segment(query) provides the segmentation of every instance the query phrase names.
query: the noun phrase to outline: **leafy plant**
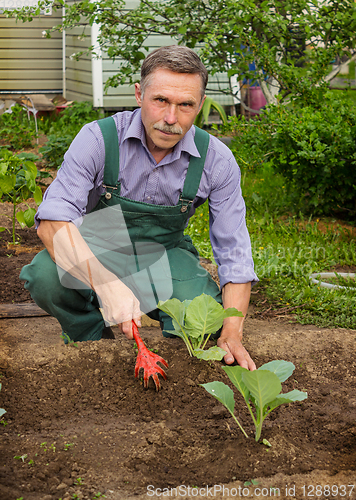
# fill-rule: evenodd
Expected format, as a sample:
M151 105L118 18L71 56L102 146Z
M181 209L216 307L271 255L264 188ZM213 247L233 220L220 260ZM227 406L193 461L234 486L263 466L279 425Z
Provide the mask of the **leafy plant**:
M42 200L42 193L41 189L36 183L36 178L38 173L36 165L31 161L23 160L6 149L0 151L0 201L10 201L13 205L12 226L12 237L14 245L15 243L15 219L19 222L22 227L33 227L36 209L28 207L26 211L17 210L17 204L25 202L32 197L38 206Z
M275 360L263 365L256 370L250 371L239 366L227 366L223 367L230 380L239 391L243 397L246 403L255 427L255 440L258 442L261 436L262 426L265 419L274 409L281 405L297 401L301 401L307 398L307 393L295 389L287 393L281 393L281 383L288 379L295 369L293 363L282 360ZM201 384L205 389L227 408L235 420L245 436L248 437L246 433L234 415L234 409L235 403L233 390L222 382L215 381L207 384Z
M251 481L246 481L244 482L244 486L248 486L257 485L259 484L257 480L251 479Z
M164 302L160 301L157 307L167 314L172 317L174 330L168 332L180 337L185 343L190 355L205 360L221 360L227 351L215 346L205 350L204 349L211 335L217 332L221 327L225 318L233 316L243 317L241 312L234 308L224 309L213 297L203 294L191 300L186 300L182 302L175 298L168 300Z
M59 168L63 162L63 158L65 153L69 147L74 137L73 135L62 135L52 134L47 136L47 142L39 150L42 154L48 168Z
M62 164L64 155L76 135L85 124L100 118L99 110L95 110L90 102L85 101L83 102L73 102L62 111L57 119L52 122L47 134L47 142L39 150L42 154L47 166L51 168L59 168Z
M35 123L28 120L27 113L18 103L11 107L11 112L3 113L0 117L0 139L2 139L14 149L20 149L32 146L32 142L36 135L34 124Z
M77 134L83 125L98 119L100 116L100 111L93 108L91 101L86 101L78 102L74 101L61 112L57 120L53 121L49 133L63 133L63 131L70 132L73 136Z
M208 118L211 111L213 109L218 112L219 116L225 126L228 122L227 117L225 112L222 106L217 102L211 98L212 97L207 96L201 109L196 118L194 122L196 126L201 127L205 124L208 125Z

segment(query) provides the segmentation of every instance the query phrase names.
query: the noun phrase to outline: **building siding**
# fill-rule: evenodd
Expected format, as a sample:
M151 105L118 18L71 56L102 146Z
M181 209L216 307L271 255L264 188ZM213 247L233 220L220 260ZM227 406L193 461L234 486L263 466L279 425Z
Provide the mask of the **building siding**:
M80 51L84 51L91 45L91 32L90 25L84 28L84 32L82 28L76 28L66 32L65 36L66 44L66 57L65 61L66 69L66 83L65 96L67 100L86 101L92 101L93 95L92 80L91 55L84 55L77 61L71 58L72 55Z
M61 21L61 11L50 15L42 15L36 18L31 22L21 23L14 20L0 15L0 93L33 93L37 92L46 93L62 93L63 80L62 71L62 34L54 33L51 39L42 38L42 32Z

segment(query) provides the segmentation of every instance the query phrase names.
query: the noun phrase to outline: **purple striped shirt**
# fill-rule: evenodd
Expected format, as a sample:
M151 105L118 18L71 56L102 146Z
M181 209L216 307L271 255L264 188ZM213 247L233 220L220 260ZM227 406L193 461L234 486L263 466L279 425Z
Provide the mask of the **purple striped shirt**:
M241 194L240 179L240 170L230 150L216 138L211 136L200 185L189 215L193 215L197 208L209 198L210 216L210 238L216 263L217 263L221 287L228 282L239 283L258 281L254 271L250 240L245 221L245 204ZM126 111L115 114L113 117L117 126L120 151L120 168L121 196L137 201L160 205L177 205L182 191L190 156L200 156L194 142L194 126L158 165L148 149L143 125L141 119L141 111L138 109L133 112ZM41 219L46 220L74 221L87 213L98 203L100 196L105 190L102 186L105 158L104 142L97 121L84 126L72 143L64 157L64 161L56 177L47 190L36 215L37 226Z

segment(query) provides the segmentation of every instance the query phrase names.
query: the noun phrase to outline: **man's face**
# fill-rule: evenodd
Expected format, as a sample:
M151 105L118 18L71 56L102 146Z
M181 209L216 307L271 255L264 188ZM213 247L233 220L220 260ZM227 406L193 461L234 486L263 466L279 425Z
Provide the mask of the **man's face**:
M135 87L135 96L138 104L141 108L142 121L145 129L148 148L156 159L156 154L161 159L170 152L177 142L183 138L186 133L191 127L204 101L201 97L201 78L199 74L188 74L178 73L165 69L158 69L153 72L142 96L139 83Z

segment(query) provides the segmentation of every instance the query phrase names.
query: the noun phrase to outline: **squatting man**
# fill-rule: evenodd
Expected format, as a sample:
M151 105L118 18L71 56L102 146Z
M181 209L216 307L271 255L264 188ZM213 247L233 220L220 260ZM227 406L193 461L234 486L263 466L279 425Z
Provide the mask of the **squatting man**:
M138 106L133 112L125 111L85 125L69 147L57 176L47 190L36 215L37 234L46 247L30 264L22 269L20 277L38 305L57 319L66 335L74 341L96 340L114 337L108 324L117 324L128 339L132 339L132 319L139 328L142 310L160 322L164 336L171 336L167 331L172 329L171 319L156 307L141 308L148 291L142 291L137 283L130 282L131 264L127 264L137 248L148 248L153 245L164 248L169 267L170 296L180 300L191 299L203 293L210 295L226 308L234 307L246 314L250 298L251 283L259 281L254 272L250 240L245 221L245 206L241 193L239 168L230 150L218 139L195 127L193 123L204 102L208 75L206 68L194 51L185 47L167 45L148 54L142 65L140 83L135 83L135 95ZM208 198L209 202L210 239L219 275L221 290L200 265L198 254L190 239L183 234L189 219ZM255 364L242 344L243 317L226 318L216 344L227 352L223 360L228 364L235 362L253 371ZM123 247L119 253L108 243L115 230L111 224L114 213L131 240L126 247L117 236L114 245ZM111 210L103 248L99 250L100 210ZM162 276L155 276L153 265L150 293L154 292L157 303ZM85 225L86 217L96 223Z

